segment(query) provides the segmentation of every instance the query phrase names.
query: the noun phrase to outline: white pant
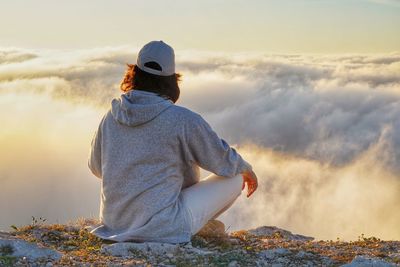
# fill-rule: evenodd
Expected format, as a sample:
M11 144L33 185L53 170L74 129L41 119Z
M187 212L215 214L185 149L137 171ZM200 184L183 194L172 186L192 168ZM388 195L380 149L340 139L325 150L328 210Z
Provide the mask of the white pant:
M191 217L191 223L192 235L196 234L210 219L214 219L228 209L241 194L243 179L241 174L229 178L215 175L216 174L211 174L205 179L181 191L183 204L188 210Z

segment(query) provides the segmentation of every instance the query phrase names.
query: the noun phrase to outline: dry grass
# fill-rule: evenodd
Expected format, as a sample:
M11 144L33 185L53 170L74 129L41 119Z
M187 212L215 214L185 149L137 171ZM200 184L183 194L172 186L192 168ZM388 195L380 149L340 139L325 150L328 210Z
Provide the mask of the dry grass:
M305 241L287 240L278 235L258 237L252 235L248 232L243 230L234 232L222 239L214 238L205 239L195 236L192 239L193 246L215 251L220 254L213 258L208 257L207 262L211 262L218 263L218 260L225 262L225 260L246 257L250 260L257 258L257 253L265 249L284 248L294 251L304 251L317 255L329 257L337 265L350 262L357 255L368 255L380 258L390 262L400 263L400 258L391 258L389 254L400 252L400 241L383 241L377 238L360 236L359 240L355 241L346 242L338 240L334 241ZM98 223L97 219L90 219L81 218L64 224L47 224L37 221L29 225L14 229L11 233L14 236L30 242L34 242L43 246L60 251L63 255L57 266L66 266L86 264L98 266L113 265L122 265L149 264L148 259L141 257L119 258L106 255L101 253L101 246L112 242L99 239L88 231L87 227L94 224ZM198 258L198 263L205 262L203 258Z

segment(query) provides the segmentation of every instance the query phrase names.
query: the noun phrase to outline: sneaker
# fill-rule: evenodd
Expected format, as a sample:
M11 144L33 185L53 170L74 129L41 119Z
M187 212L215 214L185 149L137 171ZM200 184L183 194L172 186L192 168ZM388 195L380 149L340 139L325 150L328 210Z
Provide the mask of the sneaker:
M200 230L196 235L207 238L208 237L223 237L227 235L225 232L225 227L224 223L218 220L212 219L213 220L209 220Z

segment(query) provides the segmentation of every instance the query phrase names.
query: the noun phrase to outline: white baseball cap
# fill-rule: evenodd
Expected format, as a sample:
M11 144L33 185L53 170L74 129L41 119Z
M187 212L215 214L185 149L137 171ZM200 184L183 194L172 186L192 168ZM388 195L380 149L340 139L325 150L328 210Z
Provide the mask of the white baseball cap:
M175 56L173 48L167 44L162 41L151 41L144 46L139 52L137 59L137 66L142 70L149 73L162 76L169 76L175 74Z

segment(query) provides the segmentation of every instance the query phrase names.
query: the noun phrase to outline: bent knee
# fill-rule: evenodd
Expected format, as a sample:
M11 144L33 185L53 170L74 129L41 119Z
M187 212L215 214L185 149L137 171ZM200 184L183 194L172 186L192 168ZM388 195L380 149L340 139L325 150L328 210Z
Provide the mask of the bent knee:
M235 193L235 195L240 196L242 191L243 179L243 178L242 174L237 174L237 175L229 179L233 179L234 183Z

